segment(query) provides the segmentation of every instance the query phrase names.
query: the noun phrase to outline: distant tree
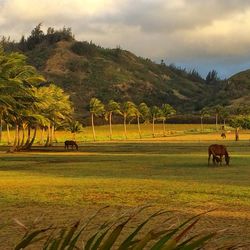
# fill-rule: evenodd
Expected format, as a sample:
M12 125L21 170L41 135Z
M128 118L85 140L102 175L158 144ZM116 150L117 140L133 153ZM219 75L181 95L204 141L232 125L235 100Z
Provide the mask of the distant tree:
M225 128L226 122L230 116L230 109L226 107L223 107L220 113L220 117L223 121L223 125Z
M209 84L213 84L217 83L220 79L219 79L217 71L213 70L209 72L206 77L206 83Z
M220 115L222 112L224 108L222 107L224 106L218 105L215 106L210 109L211 113L211 114L215 116L215 119L216 131L218 131L218 120L220 116Z
M150 118L150 109L147 105L146 103L141 103L138 107L138 109L141 115L140 114L141 120L142 118L144 122L148 122Z
M241 128L244 129L250 129L250 117L248 116L238 115L240 116L233 116L229 121L229 125L235 129L235 140L238 141L239 139L239 132Z
M39 23L31 32L31 34L27 39L26 44L27 42L27 47L29 50L33 49L36 45L40 43L44 40L44 36L45 36L41 28L42 24L43 23Z
M135 117L136 115L137 110L136 106L133 102L129 101L125 102L121 105L121 112L123 116L124 133L126 140L127 138L127 118L131 117Z
M78 121L72 120L74 121L70 121L67 127L69 128L67 129L71 132L73 136L73 140L76 141L76 134L81 132L83 128L82 124Z
M210 111L208 107L204 107L200 112L201 127L201 131L205 130L204 129L203 119L210 116Z
M153 106L153 108L152 106L150 110L152 122L152 136L155 137L155 122L161 115L161 111L159 107L155 106Z
M91 98L89 105L89 111L91 115L91 123L93 135L94 142L96 139L96 137L94 123L94 117L99 117L103 115L105 111L105 109L104 105L99 99L95 98Z
M232 110L233 115L234 114L229 121L229 125L234 128L235 128L235 140L238 141L239 139L239 132L241 128L246 129L250 129L250 108L248 105L244 104L241 104Z
M161 108L161 117L163 124L163 134L165 137L166 133L166 128L165 123L167 118L168 118L172 115L176 114L176 110L169 104L163 104Z
M105 116L107 120L108 118L109 124L109 129L110 134L109 136L111 141L112 139L112 118L113 114L121 114L120 108L120 104L119 103L114 101L115 100L110 100L108 104L106 106L106 112Z

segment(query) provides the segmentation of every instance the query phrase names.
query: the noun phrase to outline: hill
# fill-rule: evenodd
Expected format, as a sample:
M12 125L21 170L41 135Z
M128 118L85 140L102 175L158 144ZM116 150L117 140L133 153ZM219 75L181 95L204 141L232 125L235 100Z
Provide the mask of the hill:
M106 103L111 99L121 102L130 100L138 104L145 101L149 106L168 103L174 106L178 112L190 112L197 111L206 106L212 106L217 104L234 106L249 99L250 91L250 70L235 75L228 80L222 81L218 79L208 81L203 79L196 71L188 72L172 65L168 66L163 63L159 64L153 62L149 59L139 57L130 52L120 48L110 49L95 45L91 42L82 42L76 41L70 29L62 28L64 29L56 31L52 28L49 28L46 34L41 30L40 23L31 33L31 34L26 40L23 36L19 43L8 43L7 49L12 50L19 51L26 54L29 63L33 65L43 74L47 77L48 81L53 81L69 93L74 104L76 113L78 117L86 116L86 108L91 97L96 97Z
M164 103L169 103L175 107L180 111L187 111L196 110L200 108L204 99L208 92L213 90L201 81L190 80L191 75L182 76L164 64L157 64L148 59L144 59L135 55L128 51L119 48L113 49L105 49L88 42L66 41L60 41L52 45L45 43L41 43L31 50L24 52L28 57L28 62L37 67L39 71L45 75L49 81L53 81L70 93L72 99L79 114L83 112L91 97L95 97L99 98L104 102L113 99L120 102L128 100L134 101L137 104L145 102L149 105L160 105Z

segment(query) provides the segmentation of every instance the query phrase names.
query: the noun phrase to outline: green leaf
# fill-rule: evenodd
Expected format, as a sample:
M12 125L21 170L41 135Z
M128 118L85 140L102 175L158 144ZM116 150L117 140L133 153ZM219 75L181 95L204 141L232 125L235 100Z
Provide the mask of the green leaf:
M36 238L39 235L49 230L50 229L52 228L51 227L44 229L36 230L33 232L32 232L29 234L22 240L21 241L18 245L16 245L14 249L16 250L20 250L28 246L32 243L32 240Z
M119 236L121 232L125 225L129 222L131 218L128 218L126 221L120 224L116 227L115 228L108 237L100 248L100 250L109 250L113 245Z

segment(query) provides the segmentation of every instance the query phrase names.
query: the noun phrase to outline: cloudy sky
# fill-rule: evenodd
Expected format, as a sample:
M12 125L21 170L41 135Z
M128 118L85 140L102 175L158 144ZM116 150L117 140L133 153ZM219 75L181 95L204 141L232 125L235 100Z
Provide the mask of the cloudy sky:
M250 68L250 0L244 0L119 0L0 0L0 35L10 36L17 41L23 35L27 35L38 23L42 22L44 30L50 26L60 28L64 26L71 27L77 39L82 40L92 41L105 47L114 47L119 46L136 54L157 61L164 59L167 64L173 63L189 68L195 68L204 75L211 69L216 69L223 78L242 70Z

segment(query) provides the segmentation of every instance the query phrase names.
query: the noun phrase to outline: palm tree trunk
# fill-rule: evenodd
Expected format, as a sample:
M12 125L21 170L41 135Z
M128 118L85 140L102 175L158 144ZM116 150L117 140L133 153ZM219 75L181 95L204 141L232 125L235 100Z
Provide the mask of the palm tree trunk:
M142 138L140 124L140 118L141 117L137 116L137 122L139 135L140 139Z
M166 134L165 121L165 119L163 119L163 135L165 138Z
M236 128L235 131L235 140L238 141L239 141L239 128Z
M215 117L216 119L216 131L218 131L218 115L217 113Z
M96 137L94 123L94 115L95 114L91 113L91 120L92 130L93 136L93 140L96 141Z
M56 130L54 126L54 133L53 131L54 141L55 143L59 143L58 142L56 135Z
M125 139L127 139L127 128L126 124L127 126L126 121L126 117L127 117L125 114L124 119L124 124L123 122L124 127L124 131Z
M201 130L203 133L204 129L203 122L203 117L201 115L200 119L201 117Z
M3 124L3 120L1 115L0 122L0 144L2 141L2 134Z
M18 143L19 135L19 126L20 125L16 124L15 129L15 134L13 146L11 150L11 151L15 151L18 149L18 145L19 141Z
M20 143L20 129L18 127L17 136L17 146L19 149Z
M31 149L32 146L35 140L37 131L37 127L35 127L34 130L33 136L30 142L27 147L27 149Z
M109 115L109 124L110 136L110 140L112 140L112 112L110 112Z
M43 126L42 128L41 135L40 139L39 144L43 144L44 138L44 134L45 130Z
M155 118L153 115L152 124L152 133L154 139L155 137Z
M51 135L50 146L52 146L54 141L54 134L55 128L53 124L51 127Z
M25 135L25 131L24 124L21 129L22 134L22 138L20 143L20 147L22 147L24 143Z
M50 129L50 125L48 125L47 128L47 139L45 144L45 148L46 147L50 146L51 135L49 134L51 134Z
M31 128L32 127L28 126L27 139L23 147L25 150L27 148L30 142L31 134Z
M11 144L10 133L9 124L6 125L7 133L7 139L8 141L7 142L9 146Z

